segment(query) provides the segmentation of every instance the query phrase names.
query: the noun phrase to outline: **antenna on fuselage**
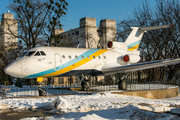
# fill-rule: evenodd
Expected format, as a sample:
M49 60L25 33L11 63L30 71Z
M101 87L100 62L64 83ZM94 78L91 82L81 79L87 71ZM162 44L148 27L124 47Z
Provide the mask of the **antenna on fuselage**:
M77 48L79 48L80 44L79 45L78 43Z

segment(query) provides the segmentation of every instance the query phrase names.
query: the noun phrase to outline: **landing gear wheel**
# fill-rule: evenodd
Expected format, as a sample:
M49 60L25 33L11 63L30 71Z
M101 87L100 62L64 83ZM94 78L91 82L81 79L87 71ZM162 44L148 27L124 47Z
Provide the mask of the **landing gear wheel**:
M127 86L127 84L125 80L121 80L118 82L118 86L119 90L126 90Z
M82 90L84 90L85 91L90 89L89 82L88 80L83 80L81 83Z
M42 88L39 87L38 89L39 93L39 96L46 96L47 94L46 90Z

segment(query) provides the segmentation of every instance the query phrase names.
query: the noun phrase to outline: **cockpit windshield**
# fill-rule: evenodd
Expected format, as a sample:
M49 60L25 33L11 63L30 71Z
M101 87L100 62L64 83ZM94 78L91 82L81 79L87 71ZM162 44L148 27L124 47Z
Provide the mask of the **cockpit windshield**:
M24 56L29 56L29 57L35 53L37 51L30 51Z
M24 52L23 56L29 56L29 57L33 55L36 56L46 56L45 52L43 51L28 51Z
M39 51L38 51L33 55L36 56L40 56L41 55Z
M25 56L28 51L25 51L22 56L23 58Z
M47 55L43 52L45 51L40 51L40 52L42 56L46 56Z

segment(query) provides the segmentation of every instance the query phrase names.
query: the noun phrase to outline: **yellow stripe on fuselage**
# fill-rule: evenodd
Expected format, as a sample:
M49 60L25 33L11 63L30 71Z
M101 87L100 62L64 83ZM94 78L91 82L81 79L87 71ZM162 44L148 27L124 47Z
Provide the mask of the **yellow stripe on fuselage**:
M93 56L97 57L98 56L108 51L107 49L101 49L96 52L90 55L89 54L89 58L87 57L78 62L71 65L58 71L52 73L42 76L43 77L48 77L57 76L63 74L72 70L90 61L94 59Z
M139 44L136 45L128 49L128 51L132 51L139 48Z

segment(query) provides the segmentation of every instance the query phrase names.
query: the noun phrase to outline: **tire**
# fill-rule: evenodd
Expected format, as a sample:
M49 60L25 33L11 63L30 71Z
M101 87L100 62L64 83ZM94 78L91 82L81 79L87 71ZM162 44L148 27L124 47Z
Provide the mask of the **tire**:
M89 90L89 81L82 81L81 84L82 90L87 91L85 90Z
M127 84L125 80L121 80L118 82L118 86L119 90L126 90L127 88Z

